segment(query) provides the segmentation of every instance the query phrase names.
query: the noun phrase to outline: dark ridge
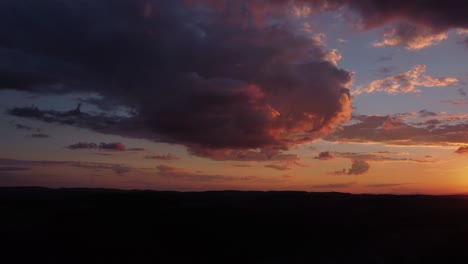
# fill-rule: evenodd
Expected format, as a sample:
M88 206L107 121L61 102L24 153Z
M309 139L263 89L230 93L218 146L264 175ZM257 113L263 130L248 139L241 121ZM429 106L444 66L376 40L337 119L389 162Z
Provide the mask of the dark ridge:
M205 192L186 192L97 189L51 189L36 187L0 188L0 243L2 263L466 263L468 256L468 197L463 195L453 196L400 195L357 195L342 193L274 192L213 191Z

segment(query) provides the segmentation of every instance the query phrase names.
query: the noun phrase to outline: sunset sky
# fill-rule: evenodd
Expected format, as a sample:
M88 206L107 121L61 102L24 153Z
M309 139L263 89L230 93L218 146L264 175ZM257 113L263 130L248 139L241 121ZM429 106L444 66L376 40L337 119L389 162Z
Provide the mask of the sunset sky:
M0 6L0 186L91 187L190 191L213 190L273 190L332 191L358 193L410 193L447 194L468 193L468 19L464 1L452 0L327 0L98 0L1 0Z

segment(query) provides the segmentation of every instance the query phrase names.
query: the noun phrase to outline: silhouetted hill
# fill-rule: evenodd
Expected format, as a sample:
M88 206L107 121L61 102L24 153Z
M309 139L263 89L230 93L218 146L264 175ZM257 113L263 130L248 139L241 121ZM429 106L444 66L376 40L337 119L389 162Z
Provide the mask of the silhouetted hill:
M0 262L5 263L468 263L468 196L439 196L355 195L339 193L277 192L242 192L234 191L190 193L143 191L128 191L101 189L51 189L30 187L32 188L0 188L0 235L1 249Z

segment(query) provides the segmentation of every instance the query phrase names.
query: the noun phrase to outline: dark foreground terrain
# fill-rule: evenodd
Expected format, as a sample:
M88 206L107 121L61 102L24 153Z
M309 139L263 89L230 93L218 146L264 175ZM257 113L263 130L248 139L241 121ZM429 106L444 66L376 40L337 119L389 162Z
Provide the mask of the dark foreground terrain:
M354 195L335 193L275 192L214 192L190 193L80 189L0 188L0 263L346 263L468 263L468 196L426 196Z

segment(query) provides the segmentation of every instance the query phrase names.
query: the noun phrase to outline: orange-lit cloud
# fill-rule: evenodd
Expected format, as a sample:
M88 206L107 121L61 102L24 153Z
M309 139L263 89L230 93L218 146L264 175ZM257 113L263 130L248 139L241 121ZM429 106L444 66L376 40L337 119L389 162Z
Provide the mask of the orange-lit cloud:
M418 50L438 44L443 41L448 39L448 32L434 32L431 28L427 27L420 27L408 24L401 23L393 28L387 29L383 36L384 40L372 43L373 47L397 46L401 46L409 50Z
M380 80L375 80L366 85L359 86L351 92L353 95L357 95L365 93L384 92L390 94L422 92L416 87L441 87L453 85L458 83L460 79L453 77L442 77L438 78L427 75L424 74L427 68L425 65L416 65L410 70L401 74L387 77Z

